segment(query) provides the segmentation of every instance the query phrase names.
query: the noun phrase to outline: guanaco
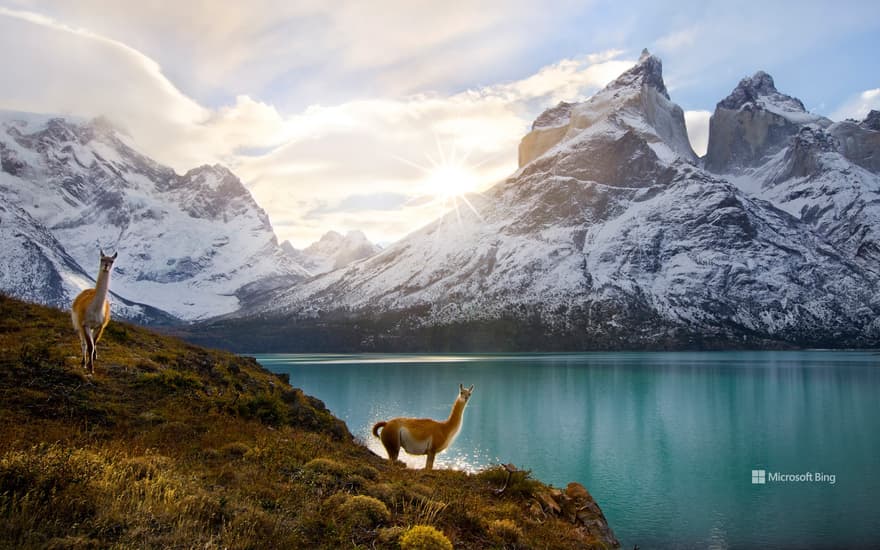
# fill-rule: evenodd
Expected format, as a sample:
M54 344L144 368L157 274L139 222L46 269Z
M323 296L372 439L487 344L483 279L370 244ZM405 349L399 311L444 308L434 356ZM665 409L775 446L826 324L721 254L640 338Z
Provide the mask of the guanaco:
M389 461L392 465L397 459L401 447L408 453L414 455L427 455L425 469L431 471L436 455L446 449L453 441L461 426L463 411L474 389L473 385L466 389L460 383L459 394L454 403L450 415L446 421L436 421L432 419L398 418L376 423L372 429L373 435L380 438L388 454Z
M101 249L100 254L100 268L95 288L83 290L75 299L72 305L71 316L74 327L79 336L83 358L82 363L83 368L94 374L94 363L97 358L96 345L110 320L110 305L107 299L111 270L114 261L118 255L118 251L112 256L105 256Z

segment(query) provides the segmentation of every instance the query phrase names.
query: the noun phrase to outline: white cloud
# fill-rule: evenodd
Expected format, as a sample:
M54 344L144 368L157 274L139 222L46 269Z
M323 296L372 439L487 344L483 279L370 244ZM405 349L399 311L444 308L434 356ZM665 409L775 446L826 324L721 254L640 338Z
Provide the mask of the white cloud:
M684 115L688 134L691 145L698 156L702 156L706 154L708 142L709 130L709 123L712 113L709 111L699 110L697 111L685 111Z
M289 238L302 247L328 230L364 229L373 240L393 241L440 214L444 206L437 201L426 201L428 173L416 166L426 167L446 156L457 156L484 188L515 171L517 143L539 111L561 100L583 99L633 63L616 59L621 53L614 51L559 61L519 80L453 93L420 93L391 98L360 99L333 105L314 105L295 115L284 115L274 106L240 94L230 104L208 109L181 91L152 58L124 43L37 14L0 8L0 50L28 52L28 63L6 64L3 77L16 85L0 87L0 108L91 117L103 115L125 130L140 150L181 172L202 163L224 162L232 167L248 185L258 202L267 210L281 239ZM397 208L383 207L383 201L352 199L379 195L400 200ZM384 38L404 47L415 37L406 34ZM370 59L354 56L352 63L368 66ZM433 42L442 43L448 37L438 30Z
M37 14L0 8L0 52L28 51L27 62L6 63L3 70L5 82L14 83L0 88L0 104L4 109L75 115L85 117L105 116L129 134L141 150L180 170L204 163L229 158L241 147L264 147L279 143L283 138L283 122L275 108L240 95L235 104L213 111L202 106L179 91L164 74L156 62L129 46L82 29L71 27Z
M443 157L463 158L482 189L512 174L517 166L517 145L538 112L562 100L580 99L599 88L633 64L609 58L598 63L591 63L596 57L573 60L563 60L521 80L448 95L420 94L398 99L378 99L354 101L330 107L315 106L288 120L290 139L286 144L259 158L240 158L237 167L260 204L273 205L270 211L281 238L290 238L300 247L331 227L341 231L358 228L366 231L371 238L383 241L395 240L437 216L446 208L441 202L418 200L435 191L424 187L430 176L417 166L429 167ZM402 208L349 211L334 208L352 196L374 193L399 194L411 199Z
M453 10L446 4L429 0L378 0L370 2L326 2L319 0L254 0L247 2L212 0L121 2L113 0L18 0L23 5L128 44L157 60L179 86L191 96L213 100L219 91L230 97L242 93L261 98L293 88L313 99L328 97L334 85L349 91L352 77L360 79L360 89L373 95L400 94L443 88L451 81L463 82L478 79L487 66L495 65L529 47L523 36L534 37L555 33L557 20L565 18L566 2L558 2L557 9L547 10L525 0L470 0L456 4Z
M834 112L831 117L834 120L842 120L848 118L852 118L858 120L863 120L870 110L880 110L880 88L877 88L864 91L848 100L836 110Z

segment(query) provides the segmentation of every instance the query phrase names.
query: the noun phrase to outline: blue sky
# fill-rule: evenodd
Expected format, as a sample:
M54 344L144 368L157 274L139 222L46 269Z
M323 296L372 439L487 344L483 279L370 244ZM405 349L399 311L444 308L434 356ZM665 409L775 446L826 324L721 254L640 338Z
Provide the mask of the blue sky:
M411 0L348 2L257 0L248 3L206 0L141 2L0 0L0 47L9 57L0 94L0 109L108 117L131 135L138 148L181 171L201 163L224 162L236 171L270 215L279 237L302 247L329 230L363 229L371 239L388 242L413 230L446 208L434 165L459 159L441 173L460 177L475 189L485 188L516 170L516 145L537 113L560 100L583 100L631 64L644 46L663 59L666 82L673 100L687 111L693 141L704 135L709 111L744 77L760 69L772 74L780 90L800 98L810 110L834 118L864 115L868 108L880 108L880 2L745 1L741 2L531 2L488 0L455 3Z

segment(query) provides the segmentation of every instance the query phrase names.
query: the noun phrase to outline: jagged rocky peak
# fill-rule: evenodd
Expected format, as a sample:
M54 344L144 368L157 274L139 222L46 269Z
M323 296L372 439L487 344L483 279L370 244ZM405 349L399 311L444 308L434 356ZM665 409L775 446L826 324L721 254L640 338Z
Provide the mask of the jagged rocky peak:
M251 210L257 211L264 229L271 232L271 226L267 215L257 204L239 178L227 168L219 164L203 165L187 172L173 183L173 189L179 196L180 202L193 217L228 221L229 217Z
M657 162L668 164L679 158L694 162L696 158L688 140L683 111L679 106L671 102L663 80L661 60L644 49L637 63L585 102L575 104L563 102L545 111L536 119L531 131L522 139L519 149L519 164L521 168L546 155L554 157L556 174L610 183L621 183L619 170L589 170L585 172L571 168L584 167L588 162L594 169L606 165L623 166L628 163L621 155L629 155L629 160L637 160L641 166L649 168L648 172L630 175L633 183L638 179L654 179L653 165ZM588 156L584 148L584 141L601 141L620 155L612 161L601 157L602 151L593 151ZM564 151L556 149L556 145L567 144ZM613 146L618 141L623 143L622 147ZM548 169L541 165L532 169ZM542 163L553 162L547 158Z
M799 99L780 93L776 88L772 76L763 71L758 71L753 76L742 79L734 90L717 105L726 109L736 110L748 105L757 105L766 100L779 104L784 104L794 111L806 112L803 104Z
M822 128L830 127L831 121L823 117L809 113L799 99L779 92L772 77L764 71L759 71L752 76L743 78L730 94L718 103L710 122L708 146L704 164L706 168L717 173L737 173L761 164L769 157L788 145L806 124Z
M640 86L649 86L655 89L668 100L670 98L663 79L662 61L656 56L650 53L647 49L643 49L639 59L635 66L625 72L612 82L608 87L610 89L617 89L625 87Z
M866 117L859 125L864 128L869 130L880 131L880 111L876 110L871 110Z

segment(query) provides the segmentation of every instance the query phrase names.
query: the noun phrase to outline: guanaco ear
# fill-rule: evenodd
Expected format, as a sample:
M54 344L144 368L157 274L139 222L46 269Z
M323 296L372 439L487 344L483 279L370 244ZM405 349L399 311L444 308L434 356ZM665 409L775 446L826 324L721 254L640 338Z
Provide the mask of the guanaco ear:
M105 253L104 255L103 250L102 248L99 249L100 255L102 258L105 257Z
M463 384L460 383L460 392L463 392L464 391Z
M116 259L118 255L118 251L116 251L112 257L112 259Z
M469 388L468 391L469 393L473 392L474 388L474 387L473 383Z

